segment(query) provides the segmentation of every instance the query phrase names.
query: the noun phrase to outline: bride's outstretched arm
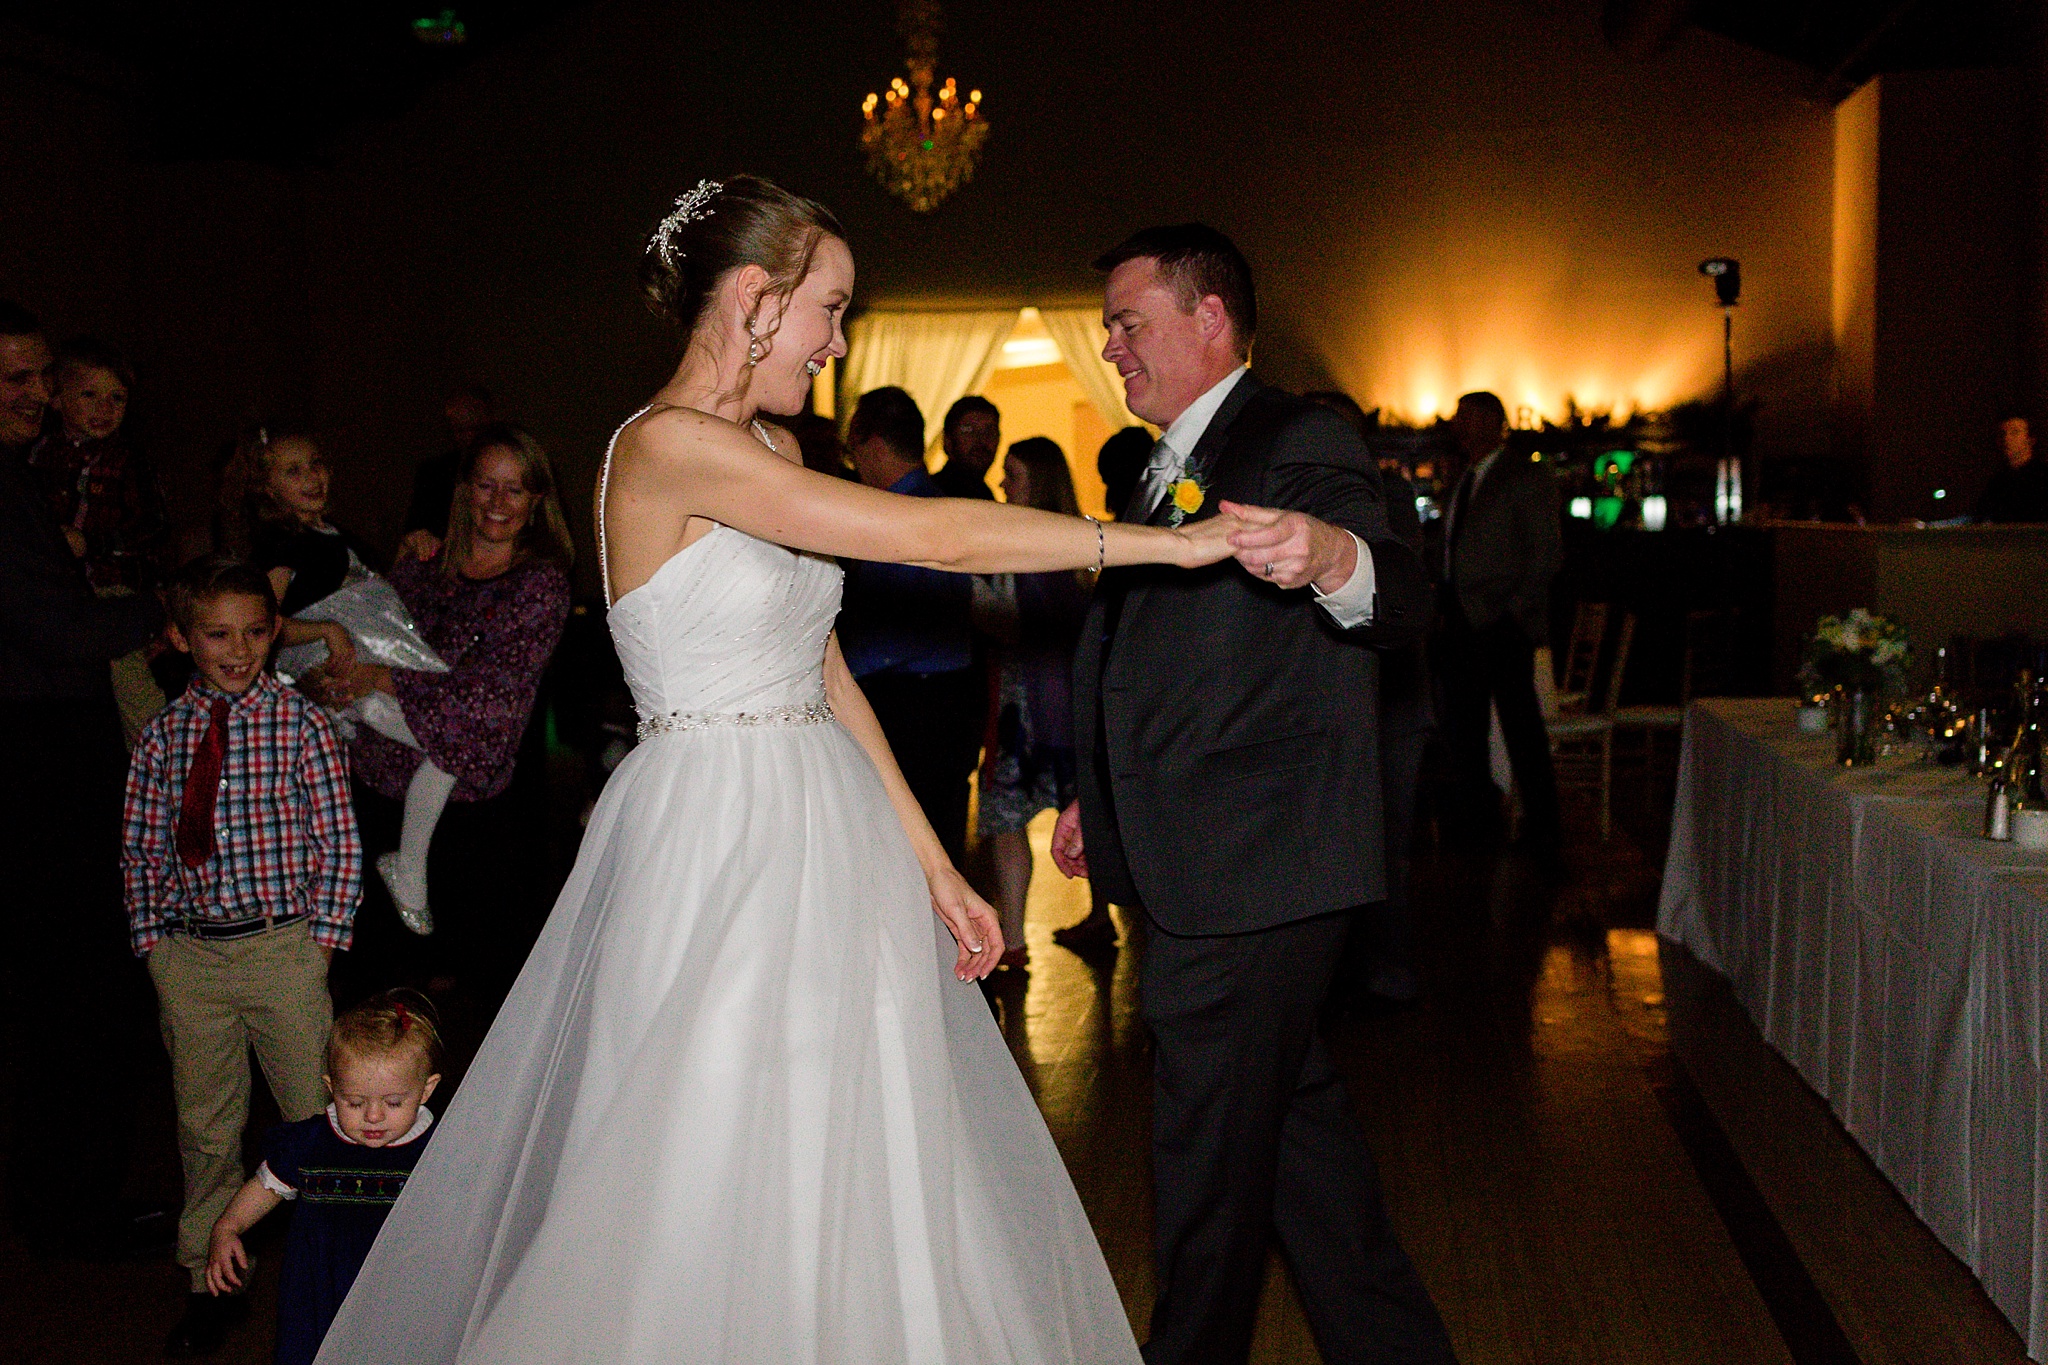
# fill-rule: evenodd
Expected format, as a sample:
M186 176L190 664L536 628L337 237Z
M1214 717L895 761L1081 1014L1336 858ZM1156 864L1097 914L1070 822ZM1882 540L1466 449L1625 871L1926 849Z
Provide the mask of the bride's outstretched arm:
M791 548L863 560L906 563L958 572L1032 572L1096 567L1099 552L1106 567L1146 563L1199 567L1231 556L1228 535L1241 524L1233 517L1218 516L1172 528L1111 524L1099 527L1082 519L986 501L903 497L810 471L769 451L733 424L687 409L672 409L644 419L623 434L617 448L609 506L609 525L622 528L630 517L674 521L674 538L654 555L656 565L681 543L682 525L691 516L704 517Z
M835 632L828 638L824 672L827 697L840 724L854 736L873 762L928 880L934 912L944 921L960 948L954 971L962 981L984 978L997 966L1005 947L995 913L954 867L905 780L872 710L846 665Z

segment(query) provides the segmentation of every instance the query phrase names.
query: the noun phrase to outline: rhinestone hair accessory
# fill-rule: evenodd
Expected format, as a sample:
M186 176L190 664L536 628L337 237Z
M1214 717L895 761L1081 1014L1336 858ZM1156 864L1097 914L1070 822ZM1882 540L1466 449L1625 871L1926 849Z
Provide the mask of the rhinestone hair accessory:
M670 214L661 221L654 235L654 242L664 262L672 266L686 254L676 248L674 241L677 232L686 225L713 216L715 211L708 205L723 189L723 183L701 178L695 187L677 198Z

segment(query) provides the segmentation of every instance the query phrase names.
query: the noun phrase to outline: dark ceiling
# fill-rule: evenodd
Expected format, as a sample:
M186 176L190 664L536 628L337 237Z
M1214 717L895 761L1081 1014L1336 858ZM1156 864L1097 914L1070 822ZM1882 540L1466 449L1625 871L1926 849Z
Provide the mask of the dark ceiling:
M290 165L318 158L336 133L353 122L399 114L435 82L482 54L524 35L577 5L560 0L470 0L450 6L451 0L276 0L269 4L172 0L17 0L0 11L0 66L23 63L118 96L129 110L137 155L166 160L241 157Z
M277 0L270 4L166 0L15 0L0 11L0 67L26 65L118 96L128 110L136 155L156 161L235 157L289 165L318 160L343 127L400 113L434 83L483 53L532 32L577 5L571 0L466 0L451 11L463 26L464 42L448 42L441 20L448 0ZM1814 71L1816 95L1837 100L1874 74L1894 70L1997 65L2024 48L2037 0L1603 0L1603 28L1617 50L1641 55L1667 46L1692 25L1798 62Z
M1894 71L1986 67L2016 62L2031 41L2039 0L1605 0L1602 25L1611 44L1637 56L1667 46L1689 24L1794 61L1816 73L1816 94L1838 100L1873 76Z

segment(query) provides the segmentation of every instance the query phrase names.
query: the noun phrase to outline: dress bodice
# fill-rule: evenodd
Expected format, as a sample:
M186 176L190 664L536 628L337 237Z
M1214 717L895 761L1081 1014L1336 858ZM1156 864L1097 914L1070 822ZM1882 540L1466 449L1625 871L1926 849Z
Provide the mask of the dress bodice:
M621 597L609 612L609 628L637 709L643 719L674 713L755 713L814 704L823 696L823 653L839 607L842 571L829 560L792 551L721 525L668 560L646 583Z
M722 525L670 557L648 580L611 604L607 622L641 721L678 715L724 717L791 711L822 705L824 647L839 610L843 571L829 559L797 552ZM598 524L600 568L607 597L610 591L604 512L616 432L601 470ZM756 423L756 435L774 448Z

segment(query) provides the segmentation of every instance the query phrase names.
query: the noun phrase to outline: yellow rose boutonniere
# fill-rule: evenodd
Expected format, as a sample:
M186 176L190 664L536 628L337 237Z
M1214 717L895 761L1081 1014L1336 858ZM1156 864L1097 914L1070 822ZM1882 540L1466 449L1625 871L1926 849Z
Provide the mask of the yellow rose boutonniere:
M1195 477L1189 476L1179 480L1170 488L1170 497L1173 509L1170 518L1170 524L1177 526L1189 516L1201 510L1206 500L1206 488Z

